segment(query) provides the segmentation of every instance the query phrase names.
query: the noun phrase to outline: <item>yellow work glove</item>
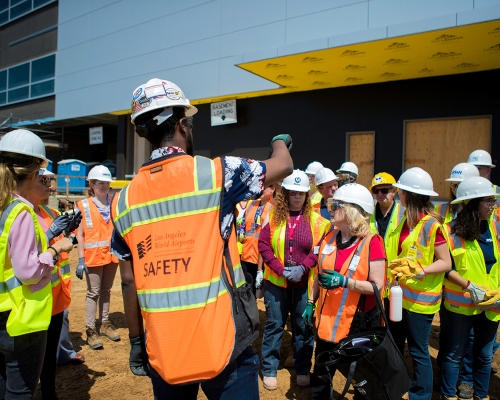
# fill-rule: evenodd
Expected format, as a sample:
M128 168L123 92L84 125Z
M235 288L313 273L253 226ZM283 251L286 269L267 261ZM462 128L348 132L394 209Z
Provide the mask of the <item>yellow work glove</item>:
M497 304L500 300L500 288L493 290L487 290L485 294L485 298L486 300L478 304L479 307L491 306L495 306L495 308Z
M398 276L402 280L414 277L419 279L425 276L425 272L419 263L405 257L403 258L393 260L389 266L391 273L394 277Z

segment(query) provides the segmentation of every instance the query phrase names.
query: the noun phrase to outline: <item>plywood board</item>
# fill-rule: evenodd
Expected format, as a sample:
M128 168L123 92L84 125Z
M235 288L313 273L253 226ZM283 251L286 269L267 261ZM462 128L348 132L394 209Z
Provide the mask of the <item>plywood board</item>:
M347 160L353 162L357 165L359 172L357 182L369 188L374 174L375 135L374 131L365 133L348 133L349 147L349 151L347 155Z
M449 198L449 183L445 181L449 176L453 167L460 162L466 162L470 153L474 150L481 149L490 152L491 138L491 117L479 117L477 118L469 118L411 121L405 122L405 148L404 169L418 166L427 171L432 177L435 191L439 193L439 198Z

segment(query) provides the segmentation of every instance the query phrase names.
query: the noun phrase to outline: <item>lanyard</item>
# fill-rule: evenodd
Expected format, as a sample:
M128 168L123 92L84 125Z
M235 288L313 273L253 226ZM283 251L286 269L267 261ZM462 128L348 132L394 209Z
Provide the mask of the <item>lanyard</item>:
M289 243L289 259L292 260L293 248L293 239L295 228L296 228L301 216L302 216L302 213L300 213L292 226L290 220L288 223Z

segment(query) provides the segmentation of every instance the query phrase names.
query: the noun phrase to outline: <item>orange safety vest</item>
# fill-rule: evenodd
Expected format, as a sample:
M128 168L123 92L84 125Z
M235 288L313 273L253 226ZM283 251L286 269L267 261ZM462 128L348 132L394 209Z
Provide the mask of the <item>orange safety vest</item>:
M321 201L318 202L313 204L312 205L312 210L318 213L319 214L321 214Z
M259 333L236 325L245 311L235 306L229 286L241 287L246 282L238 255L234 224L226 247L220 231L220 220L224 173L223 161L219 158L213 160L199 156L175 155L145 164L131 182L113 200L112 212L115 229L121 235L131 251L138 299L145 323L147 350L150 364L168 384L178 384L210 379L221 373L231 360L252 343Z
M245 212L245 238L243 242L243 246L241 260L250 263L257 264L259 256L258 247L258 241L260 234L262 224L271 209L272 205L271 201L266 202L261 214L255 222L255 216L261 201L259 200L248 202Z
M54 268L51 275L51 281L53 301L52 315L59 314L69 307L71 300L71 280L69 254L68 252L63 252L59 254L59 259L56 264L57 268ZM45 206L39 206L40 213L49 227L52 224L53 220L59 216L60 212ZM65 237L61 235L53 239L49 244L52 244Z
M110 253L110 242L113 230L113 224L110 218L106 224L98 209L91 197L77 202L77 206L82 213L83 217L82 221L84 232L84 262L87 267L102 266L112 263L118 263L118 259Z
M329 290L320 287L320 292L318 302L316 323L318 335L323 340L336 343L348 336L358 305L361 293L347 288L340 288ZM370 243L376 235L371 233L358 242L357 247L350 256L344 263L339 273L351 279L363 281L368 281L369 267ZM318 274L324 269L335 270L335 264L337 256L337 248L335 244L335 238L340 230L336 229L327 235L321 244L318 259ZM382 289L379 293L383 293Z

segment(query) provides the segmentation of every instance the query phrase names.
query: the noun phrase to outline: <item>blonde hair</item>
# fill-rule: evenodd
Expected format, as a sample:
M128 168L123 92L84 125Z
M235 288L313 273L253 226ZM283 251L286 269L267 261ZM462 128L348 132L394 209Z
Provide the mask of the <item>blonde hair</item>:
M360 207L355 204L347 203L343 203L342 207L345 211L346 219L350 228L350 232L352 236L363 237L370 233L369 217Z
M289 197L288 195L289 191L283 187L276 188L275 195L273 205L273 220L276 226L278 226L288 221L290 213L289 206ZM312 208L308 192L305 192L306 198L302 209L303 213L303 218L308 224L310 220L310 212L312 212Z
M420 220L420 214L424 213L430 215L434 218L441 224L443 223L443 219L441 215L437 212L436 212L432 203L429 196L420 195L415 193L404 190L406 198L406 208L405 213L407 221L408 227L413 230Z
M90 183L91 183L95 184L96 180L89 180L89 188L87 190L87 196L90 197L94 197L95 195L94 191L92 187L90 187Z

